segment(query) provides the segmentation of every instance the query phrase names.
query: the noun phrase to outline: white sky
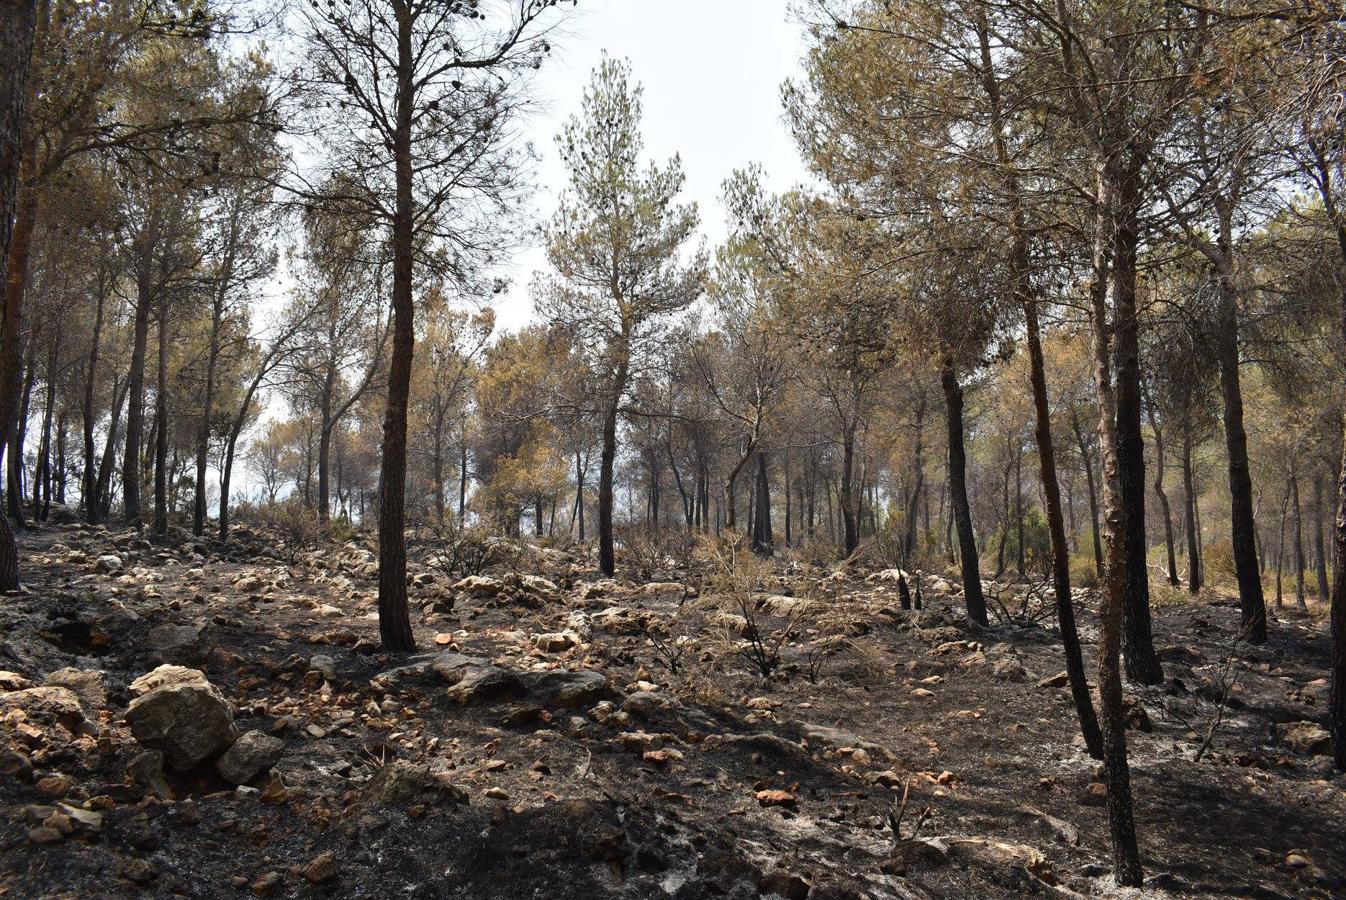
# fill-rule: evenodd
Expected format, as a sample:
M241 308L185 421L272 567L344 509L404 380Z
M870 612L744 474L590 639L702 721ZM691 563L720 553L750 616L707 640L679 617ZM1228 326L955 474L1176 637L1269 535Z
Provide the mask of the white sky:
M803 47L802 28L788 17L787 0L684 0L668 3L651 0L581 0L553 42L552 60L545 64L534 93L540 106L524 127L525 134L542 157L532 221L548 219L567 180L552 140L565 121L579 110L581 95L603 54L631 60L634 77L644 85L644 132L646 156L662 162L679 152L687 178L684 199L698 203L704 237L712 248L726 233L720 198L721 183L737 168L760 162L770 188L779 192L807 179L784 122L780 100L781 82L798 76ZM513 330L528 322L533 311L527 288L533 272L547 267L542 249L533 245L514 259L511 288L496 306L499 329Z

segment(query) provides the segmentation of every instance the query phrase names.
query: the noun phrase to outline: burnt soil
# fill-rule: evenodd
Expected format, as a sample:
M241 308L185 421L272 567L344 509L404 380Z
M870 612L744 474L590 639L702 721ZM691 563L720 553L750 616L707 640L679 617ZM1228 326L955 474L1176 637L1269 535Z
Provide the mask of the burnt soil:
M93 727L80 735L0 719L0 741L28 764L0 777L0 895L11 897L245 896L539 898L1152 896L1326 897L1346 894L1346 782L1319 752L1290 748L1277 725L1323 720L1329 645L1319 611L1282 610L1265 647L1234 646L1238 605L1220 593L1154 608L1154 631L1168 681L1152 687L1128 685L1132 776L1146 888L1120 891L1110 877L1106 811L1089 785L1099 779L1078 735L1052 619L1031 614L978 631L968 628L949 582L926 576L921 611L902 611L895 582L874 573L780 564L748 604L752 620L698 573L674 570L602 582L581 554L535 551L516 570L551 580L527 585L500 571L501 590L457 591L423 562L433 548L413 546L413 621L422 658L379 653L372 554L359 540L290 556L272 538L242 530L227 546L181 538L153 545L136 533L63 525L21 536L26 590L0 604L0 666L36 684L65 667L101 672L107 698L86 710ZM240 730L258 729L285 739L285 757L249 787L234 789L209 769L171 777L171 798L159 798L126 769L140 749L123 720L131 680L164 662L199 668L231 702ZM492 695L463 694L431 668L384 674L441 652L482 658L516 677ZM32 835L52 796L37 783L54 773L70 776L64 802L102 810L102 827L41 844ZM751 624L782 639L776 677L764 683L741 652ZM1090 591L1076 598L1090 673L1097 625ZM578 700L550 689L582 670L597 672ZM576 646L544 651L534 637L569 630ZM644 630L682 650L676 674ZM1223 709L1223 720L1200 762L1193 759L1210 722ZM332 657L334 678L309 669L313 655ZM123 561L119 573L96 571L107 553ZM305 867L330 850L326 874ZM192 626L166 641L162 625Z

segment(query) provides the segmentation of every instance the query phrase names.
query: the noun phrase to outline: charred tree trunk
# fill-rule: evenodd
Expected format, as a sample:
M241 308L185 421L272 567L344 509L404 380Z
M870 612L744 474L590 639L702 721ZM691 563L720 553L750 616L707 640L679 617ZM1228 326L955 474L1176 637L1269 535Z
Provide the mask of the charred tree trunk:
M752 550L763 556L771 556L773 552L773 538L771 518L769 481L765 455L759 451L757 457L754 522L752 532Z
M1097 574L1102 578L1104 566L1097 491L1092 455L1089 449L1085 433L1079 421L1077 410L1071 408L1072 425L1077 441L1085 476L1092 534L1092 542Z
M614 496L614 471L616 451L618 407L618 396L613 397L604 413L602 433L598 497L599 561L600 572L607 576L615 575L615 554L613 528ZM620 366L624 377L625 362Z
M1051 428L1050 410L1036 299L1027 294L1028 288L1022 287L1035 417L1035 435L1052 552L1052 568L1056 610L1073 702L1088 752L1096 759L1104 758L1103 738L1088 686L1075 617L1069 571L1069 553L1062 514L1060 493Z
M1324 510L1322 484L1322 477L1319 473L1314 479L1314 517L1313 521L1315 552L1315 567L1319 602L1329 599L1330 590L1327 572L1326 558L1323 533L1323 514Z
M1265 643L1267 633L1266 611L1257 556L1252 484L1247 451L1247 439L1243 421L1243 404L1240 381L1236 297L1232 272L1221 272L1219 279L1219 323L1215 330L1223 404L1223 419L1228 460L1228 474L1231 496L1231 533L1235 569L1239 588L1242 625L1248 641L1255 644ZM1221 234L1222 244L1228 240L1227 234Z
M1136 291L1136 270L1140 217L1139 161L1130 161L1118 171L1110 287L1113 298L1114 361L1117 471L1121 495L1126 589L1123 609L1125 666L1129 677L1140 684L1157 684L1163 680L1163 669L1153 644L1148 577L1146 524L1144 495L1146 490L1144 447L1141 423L1139 328Z
M0 6L0 264L6 265L0 276L5 288L3 317L0 321L0 452L4 451L5 442L17 403L23 290L26 262L26 248L22 249L21 265L16 268L11 260L15 249L16 211L22 210L19 185L21 161L24 154L23 127L24 110L28 97L27 87L36 16L33 0L19 0ZM19 585L19 565L17 545L8 519L0 511L0 591L18 590Z
M1198 594L1202 585L1202 568L1199 530L1196 514L1197 499L1194 481L1192 458L1192 440L1190 430L1190 413L1184 416L1182 461L1184 489L1184 528L1187 538L1188 568L1188 585L1190 594Z
M132 352L128 382L128 399L126 437L122 469L123 512L127 523L141 527L141 456L143 444L145 389L144 378L150 316L154 300L150 268L149 250L141 248L141 257L137 262L137 291L133 325Z
M1293 519L1293 547L1295 564L1296 586L1296 597L1297 605L1302 609L1307 609L1305 590L1305 558L1302 535L1302 509L1300 499L1297 474L1292 470L1290 477L1290 486L1291 504Z
M153 534L161 536L167 534L169 517L168 476L169 425L168 418L169 305L167 291L160 291L159 314L158 357L156 395L154 457L154 509Z
M1106 167L1100 167L1097 185L1094 261L1094 282L1090 288L1093 369L1099 416L1098 427L1102 455L1105 562L1099 624L1098 661L1101 730L1104 748L1104 773L1115 878L1120 885L1139 886L1144 877L1136 838L1127 751L1120 661L1128 580L1126 525L1127 508L1123 495L1120 444L1109 340L1112 330L1106 307L1108 271L1112 255L1114 222L1111 184Z
M1167 575L1170 586L1178 586L1180 582L1177 571L1175 541L1170 503L1165 488L1166 457L1163 431L1154 403L1148 403L1152 431L1155 439L1156 459L1154 490L1160 505L1164 530L1167 559Z
M946 354L942 363L941 379L947 410L948 454L948 472L951 505L953 510L957 533L965 601L969 620L977 625L988 626L987 611L979 573L979 562L966 485L966 454L964 440L963 407L963 391L957 379L954 361L951 354Z
M407 601L405 533L406 459L408 403L414 348L414 315L413 280L415 247L412 155L413 82L412 23L410 6L401 0L392 4L398 31L396 51L398 80L394 133L395 205L392 234L393 270L393 333L384 424L378 522L379 554L378 609L382 649L392 652L409 652L415 649Z

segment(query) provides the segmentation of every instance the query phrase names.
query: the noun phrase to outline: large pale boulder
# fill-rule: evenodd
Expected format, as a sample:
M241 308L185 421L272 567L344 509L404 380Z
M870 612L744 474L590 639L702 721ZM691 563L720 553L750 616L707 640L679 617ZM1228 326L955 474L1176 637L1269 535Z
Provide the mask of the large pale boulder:
M162 751L169 766L180 771L188 770L228 749L239 737L230 707L218 690L198 670L162 666L149 675L160 674L153 687L134 699L127 710L126 719L136 740L145 747ZM138 678L131 688L136 691L143 680Z

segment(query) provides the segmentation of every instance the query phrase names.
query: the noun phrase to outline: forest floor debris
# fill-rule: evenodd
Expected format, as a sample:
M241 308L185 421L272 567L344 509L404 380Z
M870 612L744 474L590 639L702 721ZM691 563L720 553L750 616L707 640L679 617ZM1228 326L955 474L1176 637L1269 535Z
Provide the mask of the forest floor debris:
M64 525L23 536L28 588L0 605L0 757L4 883L11 896L762 897L1130 896L1112 887L1100 773L1079 740L1055 630L1035 624L968 630L943 577L925 577L923 611L901 610L894 574L781 567L748 605L732 605L693 572L664 572L647 582L597 578L587 558L554 550L468 580L448 579L421 556L410 579L421 654L407 659L378 652L371 548L360 543L290 555L245 528L225 547L184 538L152 545L136 534ZM1239 614L1231 599L1214 594L1154 611L1168 681L1154 688L1128 688L1135 802L1150 896L1330 897L1346 893L1346 856L1336 824L1346 820L1346 779L1331 772L1321 739L1329 646L1319 620L1285 611L1266 647L1243 647L1227 665ZM752 638L779 655L766 682L750 661ZM1081 591L1081 630L1092 658L1093 600Z

